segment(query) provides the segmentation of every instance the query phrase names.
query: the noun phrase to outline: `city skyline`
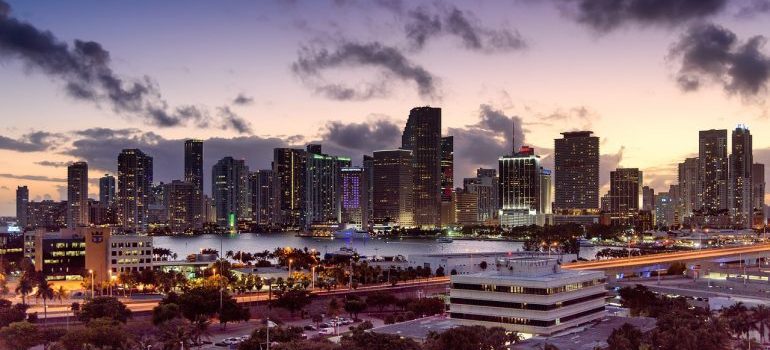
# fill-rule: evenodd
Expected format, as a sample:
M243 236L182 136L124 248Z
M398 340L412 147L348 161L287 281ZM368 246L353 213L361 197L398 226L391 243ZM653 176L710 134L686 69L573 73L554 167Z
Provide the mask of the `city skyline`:
M770 35L763 22L768 14L744 12L752 2L708 1L714 8L677 17L643 18L631 12L617 16L619 23L595 23L562 1L465 4L388 2L389 7L359 2L277 3L232 3L212 9L199 3L182 5L172 3L143 7L93 2L43 5L0 0L0 31L29 27L35 32L50 31L57 43L69 43L66 48L32 57L5 41L0 42L0 73L9 83L0 86L4 125L0 130L0 164L7 170L0 173L0 215L15 215L15 187L27 185L31 202L48 197L58 200L67 198L66 168L69 162L87 161L91 174L117 174L116 156L123 149L138 148L155 159L155 181L183 179L183 139L198 138L205 142L204 185L214 162L228 155L245 160L250 169L269 169L275 147L304 148L305 144L320 143L328 154L351 157L354 165L361 165L361 155L397 147L411 107L428 105L442 108L442 136L454 136L454 179L470 178L477 167L494 168L498 157L511 150L510 122L517 120L516 143L531 145L542 157L543 168L553 169L553 140L565 131L590 130L601 139L600 195L608 192L610 171L623 167L638 168L645 174L645 184L663 193L676 181L677 164L698 154L697 131L712 129L733 130L737 124L746 123L754 139L754 163L770 163L770 143L763 131L768 115L764 102L768 77L757 74L755 79L683 69L683 55L698 41L687 41L713 32L730 34L729 57L752 52L743 44L756 35ZM151 114L152 109L124 107L107 98L71 98L72 87L93 88L96 93L110 92L103 85L84 86L72 77L73 71L59 71L34 60L48 54L76 57L75 39L96 41L112 60L106 64L112 77L142 83L146 74L163 99L142 101L160 104L167 114ZM469 19L480 42L468 42L450 27L415 37L409 22L420 10L439 19L458 15ZM382 62L351 64L371 50L399 54L402 71ZM341 55L342 66L318 60L318 51ZM758 44L754 53L763 67L770 67L765 48ZM98 176L90 176L89 197L98 198ZM331 96L330 86L365 89ZM240 45L215 38L237 35L248 38ZM677 83L692 89L698 77L699 91L682 92ZM488 40L507 38L506 45L490 45ZM91 53L98 47L81 44L78 50ZM557 31L570 30L570 37L548 32L552 26ZM156 23L171 13L177 14L170 23ZM187 22L201 18L202 24L198 29ZM361 36L349 34L330 40L336 33L356 32ZM569 50L567 63L557 50ZM195 50L204 50L205 57L196 58ZM175 38L173 51L164 42ZM361 73L362 81L350 76L350 72ZM726 69L738 64L720 62Z

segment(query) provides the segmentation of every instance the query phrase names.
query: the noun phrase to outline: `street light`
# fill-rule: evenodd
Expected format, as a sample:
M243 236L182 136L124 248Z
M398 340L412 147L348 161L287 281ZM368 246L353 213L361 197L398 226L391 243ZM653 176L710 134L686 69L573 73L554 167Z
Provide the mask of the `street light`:
M289 277L291 277L291 265L293 261L293 259L289 259L288 262L288 267Z
M95 285L94 276L94 272L91 268L89 271L89 272L91 276L91 297L93 300L94 296L94 283Z
M311 268L311 290L314 290L315 278L315 270L316 266L314 264Z

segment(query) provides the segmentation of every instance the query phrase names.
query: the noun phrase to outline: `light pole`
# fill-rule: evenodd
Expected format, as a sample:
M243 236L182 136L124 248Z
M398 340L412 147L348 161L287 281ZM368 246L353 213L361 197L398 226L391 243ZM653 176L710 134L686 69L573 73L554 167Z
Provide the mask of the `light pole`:
M91 268L89 271L89 272L91 276L91 297L93 300L94 296L94 287L95 283L94 276L94 272Z
M311 290L314 290L315 282L315 270L316 266L314 264L311 268Z
M293 261L293 259L289 259L288 262L288 267L289 277L291 277L291 265Z

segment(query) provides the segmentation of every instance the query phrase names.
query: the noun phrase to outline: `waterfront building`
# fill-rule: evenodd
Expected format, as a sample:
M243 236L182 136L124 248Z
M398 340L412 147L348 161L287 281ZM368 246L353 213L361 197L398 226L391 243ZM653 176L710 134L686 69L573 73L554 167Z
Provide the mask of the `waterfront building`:
M195 227L200 227L203 223L203 214L202 216L203 206L202 197L204 192L203 163L203 140L187 139L184 145L184 182L191 184L194 191L193 198L189 203L188 213L191 218L190 223Z
M463 187L466 192L476 193L478 200L477 206L478 208L478 217L477 221L480 223L491 223L498 217L499 205L499 186L498 179L496 175L497 169L490 169L478 168L476 177L463 179Z
M411 110L402 137L402 149L412 151L413 175L413 220L415 226L431 228L440 226L441 190L441 162L442 158L441 119L441 108L418 107Z
M699 210L702 206L702 194L700 187L702 184L699 180L700 163L699 158L686 158L684 162L678 164L678 182L680 191L679 196L681 204L681 214L683 218L690 218L695 210Z
M44 227L24 232L24 257L30 259L33 263L36 271L43 273L48 280L66 280L81 277L85 271L85 264L86 244L80 228L74 229L64 229L54 232L49 232Z
M352 224L363 229L367 229L369 220L367 206L369 201L368 194L368 175L363 167L343 167L341 170L341 215L343 224Z
M195 211L196 201L200 198L195 184L178 180L173 180L172 182L164 185L164 206L167 212L167 222L172 233L182 233L187 232L196 227L199 217L195 217L201 213Z
M377 224L387 224L409 227L414 225L413 216L414 212L413 183L412 151L400 149L398 150L391 150L375 151L373 155L374 184L373 191L374 196L373 209L373 221Z
M658 228L668 228L675 227L676 219L675 221L676 209L676 205L668 192L660 192L655 195L655 223Z
M533 147L522 146L519 152L509 156L503 156L498 159L499 173L500 223L505 227L513 227L521 225L544 224L543 210L548 206L541 197L544 193L541 189L542 176L544 175L544 170L541 166L539 156L535 155Z
M89 221L88 216L89 212L88 207L88 166L86 162L77 162L70 164L67 168L67 199L68 203L67 218L67 227L72 228L89 225Z
M727 130L712 130L699 131L699 170L698 179L700 183L699 188L702 192L702 207L697 209L704 209L706 216L714 215L717 211L728 209L728 166L727 143Z
M116 199L116 186L115 177L108 174L106 174L99 179L99 201L102 205L106 207L111 207L115 205Z
M216 223L222 227L227 227L233 231L240 221L251 220L251 197L248 184L249 170L244 160L237 160L229 156L221 159L212 167L212 196L215 208L216 216Z
M642 198L642 193L643 173L637 168L618 168L610 173L610 189L609 193L610 205L610 213L623 216L632 215L639 211Z
M754 215L753 222L753 227L760 227L764 226L766 221L765 210L765 203L764 199L765 195L765 177L764 164L756 163L752 165L752 206Z
M138 149L123 149L118 158L118 192L117 196L118 206L118 219L123 228L127 232L146 232L148 223L148 213L150 197L150 192L153 182L153 158L147 155Z
M274 148L273 169L275 177L275 184L277 192L276 199L277 203L276 206L278 223L287 228L300 229L305 223L305 209L306 201L305 197L306 193L305 189L306 179L306 164L307 156L305 151L301 149L283 148Z
M161 182L151 186L149 198L147 206L147 219L148 227L155 228L167 226L169 220L168 205L166 198L167 196L166 190L167 188L165 183Z
M538 257L522 257L506 258L496 258L496 262L488 270L481 273L451 276L450 295L450 318L457 323L465 325L481 325L487 327L502 327L508 330L526 334L549 335L605 317L605 277L602 271L574 270L562 270L556 258Z
M254 217L254 221L257 225L266 226L274 224L276 212L275 207L276 202L275 197L276 193L275 182L275 175L271 169L254 171L250 175L250 190L252 198L252 213Z
M464 190L458 188L455 192L455 219L457 224L463 226L473 226L479 224L478 194L477 193Z
M655 190L648 186L642 186L642 206L641 210L654 211L655 205Z
M351 166L351 159L347 157L329 155L322 153L321 145L307 145L305 196L307 201L305 214L306 222L305 227L309 228L315 225L327 227L336 226L341 222L341 195L342 191L341 184L341 168Z
M90 228L82 230L81 234L85 237L85 269L93 272L94 280L98 282L103 282L116 279L121 274L137 272L153 268L152 252L153 246L153 240L152 236L133 234L118 235L113 233L110 227Z
M18 186L16 190L16 216L17 224L23 232L29 225L28 211L29 201L29 190L27 186Z
M598 137L592 135L591 131L562 132L563 137L555 140L555 196L554 209L561 214L574 214L595 213L599 207L599 162L600 154Z
M752 226L753 207L752 204L752 169L753 163L752 140L752 136L748 128L744 125L740 125L732 131L732 151L729 157L729 189L728 200L729 208L733 223L736 227L749 228Z

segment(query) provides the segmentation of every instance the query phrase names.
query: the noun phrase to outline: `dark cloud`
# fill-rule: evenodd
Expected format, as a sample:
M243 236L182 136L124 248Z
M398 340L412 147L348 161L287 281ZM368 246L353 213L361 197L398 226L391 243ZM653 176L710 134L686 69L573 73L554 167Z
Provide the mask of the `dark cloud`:
M677 74L677 82L683 91L693 91L707 83L719 84L728 93L732 95L737 94L747 100L763 100L770 77L770 59L762 50L767 38L760 36L754 36L742 43L734 33L725 27L713 24L700 24L691 27L673 46L669 53L669 57L680 62L680 66Z
M327 122L321 135L323 141L339 147L350 153L357 155L366 153L369 154L374 150L378 150L396 148L400 145L402 129L401 126L387 119L379 119L368 122L356 123L344 123L337 121Z
M234 106L235 105L249 105L253 103L254 102L254 98L243 94L239 94L233 101Z
M608 32L626 25L656 26L657 25L671 27L715 15L724 10L728 2L727 0L555 0L570 17L598 32Z
M739 8L735 16L742 19L747 19L752 18L760 14L770 13L770 0L750 0L749 3Z
M405 31L407 38L414 47L419 49L423 48L430 39L444 35L454 36L460 40L464 48L471 50L492 53L519 50L527 47L525 40L517 31L509 29L492 29L482 26L480 21L470 12L461 10L456 7L445 8L437 5L435 9L421 6L409 11L406 17Z
M525 131L522 127L523 123L521 118L517 116L508 116L503 112L488 105L480 105L477 123L457 128L448 128L447 134L454 137L454 144L455 170L456 178L460 181L465 177L472 176L478 167L497 168L497 158L503 155L511 154L513 146L512 138L514 138L516 150L526 142ZM541 149L535 149L538 154L548 153Z
M58 168L67 167L72 164L72 162L52 161L37 161L39 162L35 162L35 164L43 166L50 167Z
M299 58L292 65L292 71L308 86L325 97L338 100L364 100L387 95L387 86L390 81L395 80L413 82L417 87L420 96L428 98L437 98L437 85L435 77L422 67L412 62L407 58L397 48L386 46L378 42L363 43L349 42L337 42L332 49L323 48L303 47L299 52ZM352 67L371 67L380 70L382 74L378 77L376 82L360 84L356 86L336 82L330 82L324 78L323 72L332 69L344 69Z
M621 162L622 162L625 149L626 148L622 146L616 153L604 154L600 154L600 189L609 184L610 178L609 180L610 173L619 167Z
M61 82L67 95L75 99L93 102L98 106L106 105L116 113L134 118L138 118L151 125L161 127L185 126L191 123L199 127L207 127L209 122L205 111L198 107L186 106L178 108L170 108L162 96L159 88L154 80L146 76L138 78L124 78L113 71L109 52L96 42L75 40L71 45L58 39L53 33L39 29L32 25L10 16L10 8L7 3L0 0L0 60L17 60L23 63L29 71L42 73Z
M0 173L0 178L6 178L24 180L33 181L56 182L67 182L67 178L55 178L46 176L30 175L20 175L16 174Z
M222 128L226 130L231 129L236 131L240 134L249 134L253 133L252 128L250 123L241 117L235 114L229 107L226 106L218 108L219 115L223 120L222 124Z
M62 134L39 131L35 131L24 135L17 139L15 139L0 135L0 149L10 150L20 152L38 152L45 151L59 144L63 141L64 137Z

